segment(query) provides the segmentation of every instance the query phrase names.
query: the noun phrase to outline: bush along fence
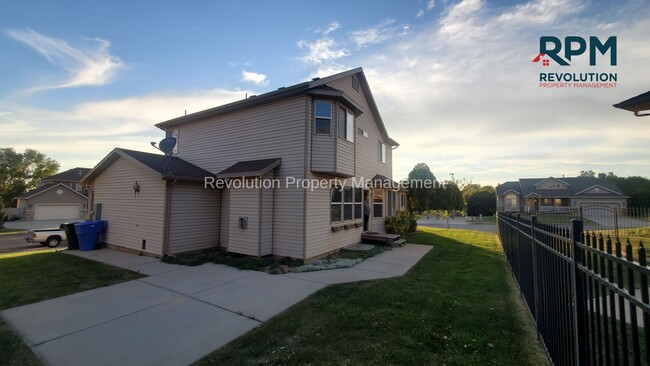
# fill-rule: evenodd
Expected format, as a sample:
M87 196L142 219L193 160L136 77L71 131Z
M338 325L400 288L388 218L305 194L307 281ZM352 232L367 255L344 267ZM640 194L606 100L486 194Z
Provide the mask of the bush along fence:
M536 216L523 217L519 214L507 214L499 213L497 219L498 234L509 265L536 325L538 336L544 344L553 363L559 365L650 365L650 338L645 331L650 328L650 313L648 279L650 272L647 266L646 250L640 241L636 250L628 238L624 244L619 239L598 233L584 231L584 222L579 219L572 219L569 226L539 223Z

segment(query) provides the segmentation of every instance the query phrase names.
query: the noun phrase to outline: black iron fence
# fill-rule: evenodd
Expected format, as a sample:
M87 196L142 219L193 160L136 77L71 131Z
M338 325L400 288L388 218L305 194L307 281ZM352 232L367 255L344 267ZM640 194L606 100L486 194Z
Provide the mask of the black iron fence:
M538 336L543 342L553 363L559 365L650 365L650 337L645 330L650 328L650 314L647 257L643 243L639 241L636 251L629 238L624 242L606 232L585 231L584 220L572 219L566 223L540 223L536 215L507 214L499 213L497 219L497 229L507 260L525 301L536 324Z

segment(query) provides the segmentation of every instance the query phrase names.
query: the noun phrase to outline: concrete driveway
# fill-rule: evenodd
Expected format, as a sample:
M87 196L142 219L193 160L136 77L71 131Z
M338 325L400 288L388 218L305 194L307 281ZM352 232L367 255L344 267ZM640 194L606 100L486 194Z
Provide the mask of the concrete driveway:
M187 365L198 360L300 301L316 291L330 284L393 277L405 274L432 247L409 244L365 260L355 267L325 271L276 275L253 271L243 271L223 265L207 264L195 267L180 266L163 263L154 258L133 255L106 249L89 252L71 251L67 253L103 262L147 274L149 277L6 310L0 314L18 333L39 357L49 365Z

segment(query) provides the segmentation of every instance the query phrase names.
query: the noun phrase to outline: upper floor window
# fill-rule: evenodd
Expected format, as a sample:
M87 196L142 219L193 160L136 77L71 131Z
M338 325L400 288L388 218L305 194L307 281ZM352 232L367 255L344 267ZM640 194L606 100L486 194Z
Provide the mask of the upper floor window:
M332 116L332 103L329 101L320 100L316 100L314 108L315 112L314 129L314 134L331 134Z
M353 75L352 78L352 86L355 91L359 91L360 87L359 85L359 81L356 75Z
M178 145L178 129L174 129L176 130L170 130L166 131L166 137L172 137L176 138L176 143L172 151L172 153L177 153Z
M382 163L386 163L386 145L381 142L379 142L379 158Z
M338 116L338 136L351 142L354 142L354 115L348 110L340 106Z

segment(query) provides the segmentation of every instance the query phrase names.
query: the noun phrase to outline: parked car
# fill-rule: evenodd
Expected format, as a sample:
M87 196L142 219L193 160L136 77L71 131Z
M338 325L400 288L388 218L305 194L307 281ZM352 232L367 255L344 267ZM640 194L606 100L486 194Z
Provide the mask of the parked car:
M64 224L61 224L59 228L53 228L37 229L29 230L26 235L25 241L29 243L39 243L50 248L54 248L60 245L62 242L67 240L67 238L64 229Z

